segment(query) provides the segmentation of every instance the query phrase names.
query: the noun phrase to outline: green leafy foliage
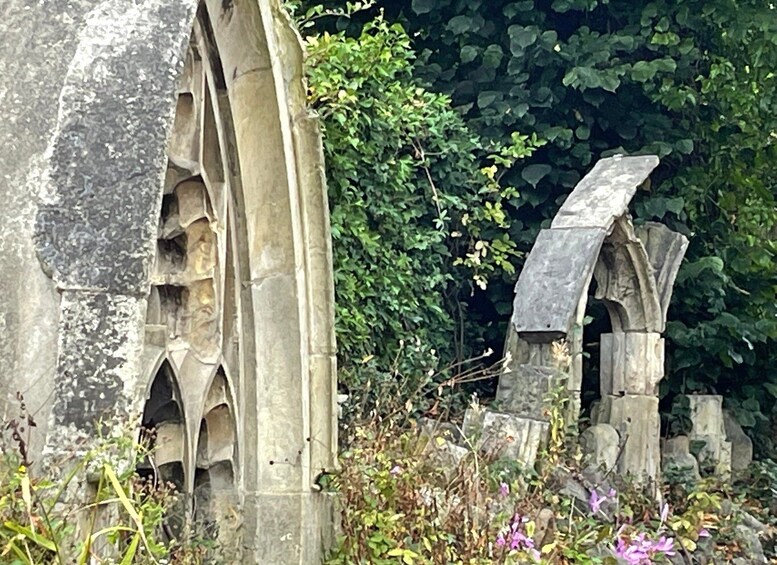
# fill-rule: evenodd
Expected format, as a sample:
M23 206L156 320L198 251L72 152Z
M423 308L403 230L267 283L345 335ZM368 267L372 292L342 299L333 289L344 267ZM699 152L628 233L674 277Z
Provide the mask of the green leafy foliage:
M420 57L416 73L440 91L449 94L470 125L489 139L502 140L513 130L534 133L550 142L505 179L519 190L503 206L513 220L510 236L522 250L530 247L538 229L552 218L564 198L596 160L614 153L657 153L663 161L650 186L637 194L634 210L637 221L658 220L691 237L691 245L675 289L668 330L670 366L663 393L714 391L728 395L739 418L751 427L764 425L775 404L777 319L777 242L775 197L777 187L777 12L773 3L750 0L608 2L597 0L466 2L451 0L379 2L412 33ZM504 319L500 308L511 296L510 284L492 285L477 309L485 324ZM501 327L496 323L492 343L499 343Z
M505 144L487 145L468 129L447 96L426 91L413 76L414 57L409 38L401 28L379 19L369 22L353 37L343 33L311 35L306 39L310 104L320 115L324 133L334 252L338 335L342 381L352 388L364 384L365 376L357 376L363 363L375 357L387 367L403 341L420 340L430 348L430 356L463 357L471 346L463 342L464 300L477 288L485 288L493 274L512 273L516 247L509 234L511 224L502 204L516 192L499 181L516 160L526 157L541 143L537 138L508 133Z

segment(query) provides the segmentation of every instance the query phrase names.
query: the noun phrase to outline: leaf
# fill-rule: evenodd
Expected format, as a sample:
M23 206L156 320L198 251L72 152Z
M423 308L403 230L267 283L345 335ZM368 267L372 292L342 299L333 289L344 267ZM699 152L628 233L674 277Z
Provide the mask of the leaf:
M631 77L634 81L641 82L645 82L653 78L656 73L656 67L649 62L645 61L639 61L632 66Z
M141 538L141 532L137 531L133 537L121 561L121 565L131 565L133 562L138 549Z
M470 17L462 15L458 15L460 16L456 16L449 21L447 26L450 31L457 35L463 34L471 29L472 21Z
M43 548L55 554L57 549L55 543L42 535L36 533L29 528L20 525L9 521L4 522L4 526L8 529L22 535L22 536Z
M777 398L777 384L768 382L763 384L763 385L765 389L772 397Z
M477 104L480 109L484 108L490 105L497 100L501 100L502 96L501 92L495 91L482 91L478 96Z
M537 26L531 26L525 27L517 25L513 25L508 28L508 34L513 45L513 43L523 49L533 44L537 39L539 35L539 30Z
M430 13L434 8L435 0L412 0L411 7L414 13L421 15L422 14Z
M462 63L469 63L475 60L478 55L478 51L477 47L470 45L465 45L461 50L460 55L460 59Z
M110 465L104 464L103 470L120 501L122 505L133 521L138 529L138 534L141 536L144 546L151 556L152 552L145 535L142 518L138 513L124 491L115 473ZM158 562L152 557L154 564Z
M682 139L675 143L675 146L678 152L685 154L691 154L694 149L694 143L692 139Z
M533 164L535 165L530 165L524 168L521 173L522 178L528 183L535 187L545 176L551 172L552 168L550 165L544 164Z

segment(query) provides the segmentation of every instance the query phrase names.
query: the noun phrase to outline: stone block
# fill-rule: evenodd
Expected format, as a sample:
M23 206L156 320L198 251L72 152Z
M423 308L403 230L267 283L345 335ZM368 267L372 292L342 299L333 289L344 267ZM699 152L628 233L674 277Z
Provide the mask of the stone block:
M667 478L674 479L680 482L687 483L694 483L700 480L699 467L696 458L691 455L690 450L689 438L686 435L664 440L662 448L662 471Z
M424 450L424 454L431 465L436 469L442 472L449 481L456 473L461 463L471 452L468 448L460 446L439 436L430 438Z
M422 437L435 438L439 437L452 442L457 442L462 438L462 433L459 427L450 422L443 422L430 418L420 418L418 421L418 432Z
M722 405L723 396L715 395L688 395L690 411L690 417L693 424L693 428L691 434L692 439L697 436L705 436L724 437L725 432L724 427Z
M657 386L664 374L664 341L659 333L630 332L626 333L619 332L601 334L601 353L600 386L601 395L657 395Z
M548 420L547 401L552 388L559 379L557 370L551 367L521 364L513 367L510 377L513 385L508 388L501 388L498 396L500 409L511 414L541 420Z
M541 230L526 262L516 285L512 323L520 337L529 341L548 342L565 337L571 330L575 322L577 309L582 295L588 288L599 252L606 234L605 230L596 228L576 228L559 230Z
M625 214L638 186L644 182L659 163L658 157L651 155L643 156L615 156L599 160L594 167L578 184L559 210L552 224L552 229L563 228L597 227L608 229L617 218Z
M660 469L660 421L658 407L658 398L652 396L636 395L615 396L609 395L602 398L600 407L599 422L607 422L616 429L624 440L623 451L618 462L618 469L621 474L631 474L639 479L656 478Z
M723 415L724 427L727 439L731 444L732 453L731 462L732 471L742 471L747 469L752 462L753 456L753 444L751 439L746 434L733 415L730 411L724 410Z
M617 462L620 444L620 438L618 433L615 428L608 424L597 424L586 429L581 435L580 440L584 456L584 464L598 467L602 467L607 470L614 468Z
M488 456L515 460L527 469L533 467L536 461L537 454L541 447L546 442L549 426L547 422L487 410L475 411L471 408L467 412L463 429L466 438L480 453Z
M722 406L722 396L716 395L689 395L690 417L693 425L690 437L692 444L698 445L696 456L702 470L711 471L717 476L727 480L730 476L732 461L732 447L731 442L727 441Z
M666 319L667 312L671 299L674 282L689 243L688 239L681 234L673 231L663 224L652 222L645 222L635 230L647 253L655 277L657 290L664 320Z

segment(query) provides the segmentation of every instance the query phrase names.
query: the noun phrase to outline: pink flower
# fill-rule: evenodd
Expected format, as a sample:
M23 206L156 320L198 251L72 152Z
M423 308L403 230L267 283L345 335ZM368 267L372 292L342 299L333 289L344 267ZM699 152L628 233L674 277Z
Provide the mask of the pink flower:
M505 497L509 495L510 491L509 485L503 482L500 485L499 490L499 494L503 497Z
M399 475L402 471L401 467L398 465L396 465L389 471L391 475Z
M593 489L590 494L588 502L590 508L592 513L596 514L600 512L601 506L604 502L608 500L608 496L600 496L596 490L597 489Z
M704 538L710 537L710 532L705 528L702 528L699 532L697 537Z
M670 556L674 555L673 546L674 542L673 538L667 538L662 535L658 542L653 542L651 549L653 553L659 552L664 554Z

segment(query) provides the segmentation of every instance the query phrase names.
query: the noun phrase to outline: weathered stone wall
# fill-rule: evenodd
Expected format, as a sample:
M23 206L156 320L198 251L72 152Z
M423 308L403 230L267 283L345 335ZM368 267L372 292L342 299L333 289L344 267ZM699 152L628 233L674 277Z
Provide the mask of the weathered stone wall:
M332 503L315 485L319 474L334 467L336 447L335 358L331 248L318 121L306 111L300 42L277 0L75 0L43 3L31 0L5 0L0 7L0 193L4 198L0 247L0 390L7 400L23 390L40 426L33 453L66 453L89 441L95 419L112 417L138 424L156 374L164 367L177 382L188 422L184 446L166 451L194 464L199 420L211 406L209 384L219 382L235 419L233 458L243 552L245 563L315 563L331 531ZM159 284L157 252L163 194L176 191L169 171L180 171L170 153L187 48L193 27L202 26L200 49L208 49L214 101L218 156L225 171L221 201L209 194L214 211L201 226L202 237L219 240L214 260L231 274L214 279L215 312L234 312L230 322L214 330L215 356L182 354L195 333L167 336L157 314L157 294L149 304L150 285ZM234 361L229 374L219 373L219 359L228 353ZM214 185L207 172L191 169L189 175ZM230 216L219 216L221 202L229 201ZM191 327L198 314L187 313L184 325ZM207 156L196 156L206 169Z

